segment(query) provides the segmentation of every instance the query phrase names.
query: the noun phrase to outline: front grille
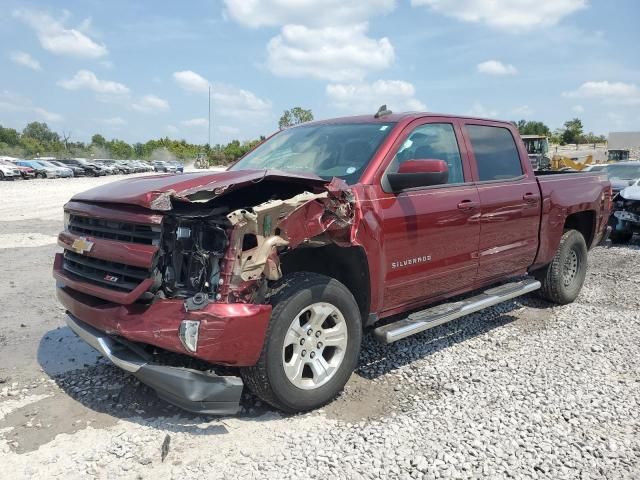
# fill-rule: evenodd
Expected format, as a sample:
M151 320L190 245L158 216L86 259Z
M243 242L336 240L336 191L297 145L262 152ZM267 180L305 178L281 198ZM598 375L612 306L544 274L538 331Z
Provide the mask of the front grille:
M139 244L155 245L159 245L161 233L160 226L155 226L108 220L71 214L69 221L68 230L72 233L80 235Z
M88 257L66 250L64 254L64 258L63 267L66 272L87 282L114 289L126 291L132 291L144 280L150 276L150 272L147 269L109 261Z

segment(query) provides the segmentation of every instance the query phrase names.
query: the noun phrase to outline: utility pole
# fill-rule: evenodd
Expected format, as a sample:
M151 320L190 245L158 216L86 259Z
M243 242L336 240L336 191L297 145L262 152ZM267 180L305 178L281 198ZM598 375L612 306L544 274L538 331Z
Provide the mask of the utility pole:
M208 140L209 152L211 149L211 87L209 84L208 91Z

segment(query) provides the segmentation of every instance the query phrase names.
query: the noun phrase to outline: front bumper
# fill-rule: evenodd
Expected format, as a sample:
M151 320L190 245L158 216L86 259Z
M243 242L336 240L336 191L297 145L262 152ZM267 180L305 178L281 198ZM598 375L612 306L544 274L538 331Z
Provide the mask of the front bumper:
M140 352L131 348L117 339L83 322L70 313L66 321L68 326L87 343L121 369L133 374L143 383L154 389L160 398L185 410L204 414L229 415L238 413L243 384L239 377L219 376L183 367L166 366L152 363Z

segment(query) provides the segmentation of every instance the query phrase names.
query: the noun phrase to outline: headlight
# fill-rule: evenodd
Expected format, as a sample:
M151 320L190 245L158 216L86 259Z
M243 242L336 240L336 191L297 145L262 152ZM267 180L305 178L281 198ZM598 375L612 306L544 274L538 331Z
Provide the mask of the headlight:
M66 211L65 211L63 215L63 219L64 229L66 231L68 230L68 226L70 221L70 213Z

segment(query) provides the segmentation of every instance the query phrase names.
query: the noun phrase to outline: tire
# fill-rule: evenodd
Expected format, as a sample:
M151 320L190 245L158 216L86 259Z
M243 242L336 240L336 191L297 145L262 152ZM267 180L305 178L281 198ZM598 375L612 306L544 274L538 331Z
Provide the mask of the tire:
M610 235L610 240L611 238L612 243L621 244L626 244L630 242L633 236L633 232L625 231L619 231L613 230Z
M557 304L563 305L573 302L579 294L585 279L587 268L587 258L588 254L585 240L581 233L575 230L566 230L562 237L557 251L551 263L534 274L541 283L543 287L537 292L540 297Z
M362 334L361 316L356 302L350 291L340 282L327 276L306 272L297 272L286 276L274 285L270 299L273 309L261 355L255 366L242 368L241 375L248 389L264 401L285 412L292 413L315 409L329 402L342 390L358 363ZM336 343L338 336L343 343L341 347L323 345L320 341L326 337L326 342ZM319 337L315 332L309 335L310 325L321 325ZM319 312L314 321L306 312ZM346 341L341 333L334 333L331 341L331 332L346 332ZM292 371L297 369L300 375L292 375ZM326 376L316 374L313 367ZM298 342L306 342L306 347ZM285 371L285 364L290 367Z
M5 179L4 173L0 171L0 181L4 181Z
M45 179L46 178L46 174L44 173L37 173L36 175L36 179L37 178Z

